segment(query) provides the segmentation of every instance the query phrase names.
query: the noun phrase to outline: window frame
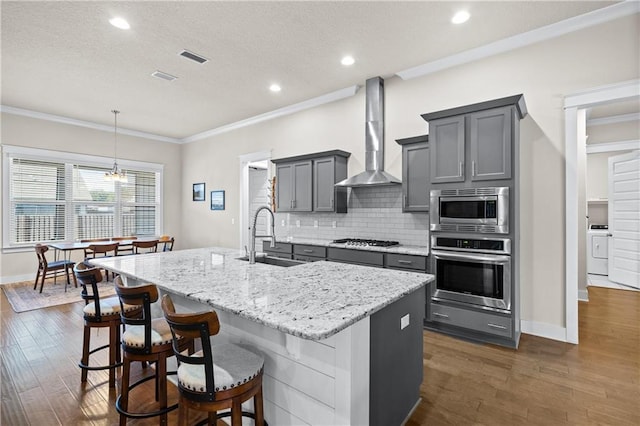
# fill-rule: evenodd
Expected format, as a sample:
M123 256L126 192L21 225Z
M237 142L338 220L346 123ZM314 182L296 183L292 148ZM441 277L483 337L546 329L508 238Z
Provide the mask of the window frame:
M8 145L0 145L2 152L2 245L3 251L19 250L32 247L39 241L26 243L11 243L10 238L10 218L12 202L10 195L10 158L18 158L28 160L65 163L65 242L74 241L74 224L75 206L78 202L73 200L73 169L76 165L112 169L114 159L110 157L102 157L59 151ZM164 164L118 159L118 165L123 169L135 171L152 172L156 174L156 206L155 231L156 235L162 235L164 202L163 197L163 186ZM121 224L120 214L123 206L133 205L120 199L120 183L116 183L117 200L115 204L114 219L118 222L113 224L115 233ZM138 205L149 205L144 202Z

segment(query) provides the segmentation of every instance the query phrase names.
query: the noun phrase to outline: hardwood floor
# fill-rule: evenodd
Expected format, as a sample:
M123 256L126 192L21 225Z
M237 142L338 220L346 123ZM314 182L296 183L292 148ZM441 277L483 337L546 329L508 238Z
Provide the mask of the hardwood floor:
M421 391L422 400L407 425L597 425L639 425L640 419L640 292L589 287L590 302L579 305L580 345L576 346L523 334L518 351L494 346L473 344L431 332L424 332L424 379ZM38 425L118 425L118 416L113 406L117 392L108 389L107 372L90 372L86 386L80 384L80 371L77 365L80 355L82 336L82 304L78 303L16 314L10 307L4 293L0 291L0 393L2 398L0 424L7 426ZM157 419L128 421L132 425L156 425ZM147 401L139 401L138 406L152 405L153 390L149 388ZM91 337L106 342L107 333L101 332ZM177 391L170 384L170 400L175 400ZM177 424L177 417L173 411L168 424ZM192 414L190 424L203 418ZM143 368L137 368L137 374L144 374Z

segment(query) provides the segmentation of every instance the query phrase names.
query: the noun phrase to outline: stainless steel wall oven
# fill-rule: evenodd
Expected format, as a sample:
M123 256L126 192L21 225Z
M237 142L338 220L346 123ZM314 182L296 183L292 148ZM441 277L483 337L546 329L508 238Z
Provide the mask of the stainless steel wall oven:
M436 289L433 295L433 300L447 300L487 309L505 312L510 312L512 287L511 272L511 240L504 238L491 238L475 237L465 238L458 235L433 235L431 239L432 248L431 252L434 260L434 271L436 278Z
M453 189L431 190L430 195L430 227L431 231L463 232L472 233L476 232L505 234L509 232L509 187L487 187L485 188L471 188Z

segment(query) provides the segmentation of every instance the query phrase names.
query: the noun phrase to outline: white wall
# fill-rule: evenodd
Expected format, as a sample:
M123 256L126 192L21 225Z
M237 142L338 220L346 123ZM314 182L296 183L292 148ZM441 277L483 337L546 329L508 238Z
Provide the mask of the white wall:
M108 157L113 157L113 133L100 131L21 116L3 113L1 117L1 144ZM176 236L176 248L184 247L181 236L182 221L180 217L181 211L180 203L182 190L180 169L181 165L181 145L154 141L131 136L118 135L118 155L120 159L134 160L164 164L164 192L163 233ZM0 283L10 282L27 277L35 278L37 267L37 260L34 252L30 250L26 252L0 253ZM79 260L80 252L74 252L74 260ZM185 192L191 197L191 189ZM0 242L2 238L0 226Z
M420 118L420 114L520 93L524 94L530 114L521 122L522 229L521 310L523 320L554 330L564 329L564 278L565 274L564 255L564 124L563 97L588 88L639 78L640 57L638 16L634 15L511 52L408 81L395 77L386 79L386 144L385 167L392 175L401 176L401 149L393 140L426 133L426 123ZM349 163L349 176L364 169L364 94L361 90L351 98L185 145L183 152L183 180L186 184L203 181L227 190L229 207L224 216L212 216L204 206L193 203L183 194L184 240L188 246L217 245L238 248L238 232L231 224L231 218L238 220L239 155L272 149L272 159L338 148L352 153Z

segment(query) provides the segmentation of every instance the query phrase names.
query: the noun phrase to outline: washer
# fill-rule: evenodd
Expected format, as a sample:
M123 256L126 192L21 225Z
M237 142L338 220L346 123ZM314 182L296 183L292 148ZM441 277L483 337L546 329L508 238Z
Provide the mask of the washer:
M608 225L591 225L587 233L587 273L589 274L608 275Z

